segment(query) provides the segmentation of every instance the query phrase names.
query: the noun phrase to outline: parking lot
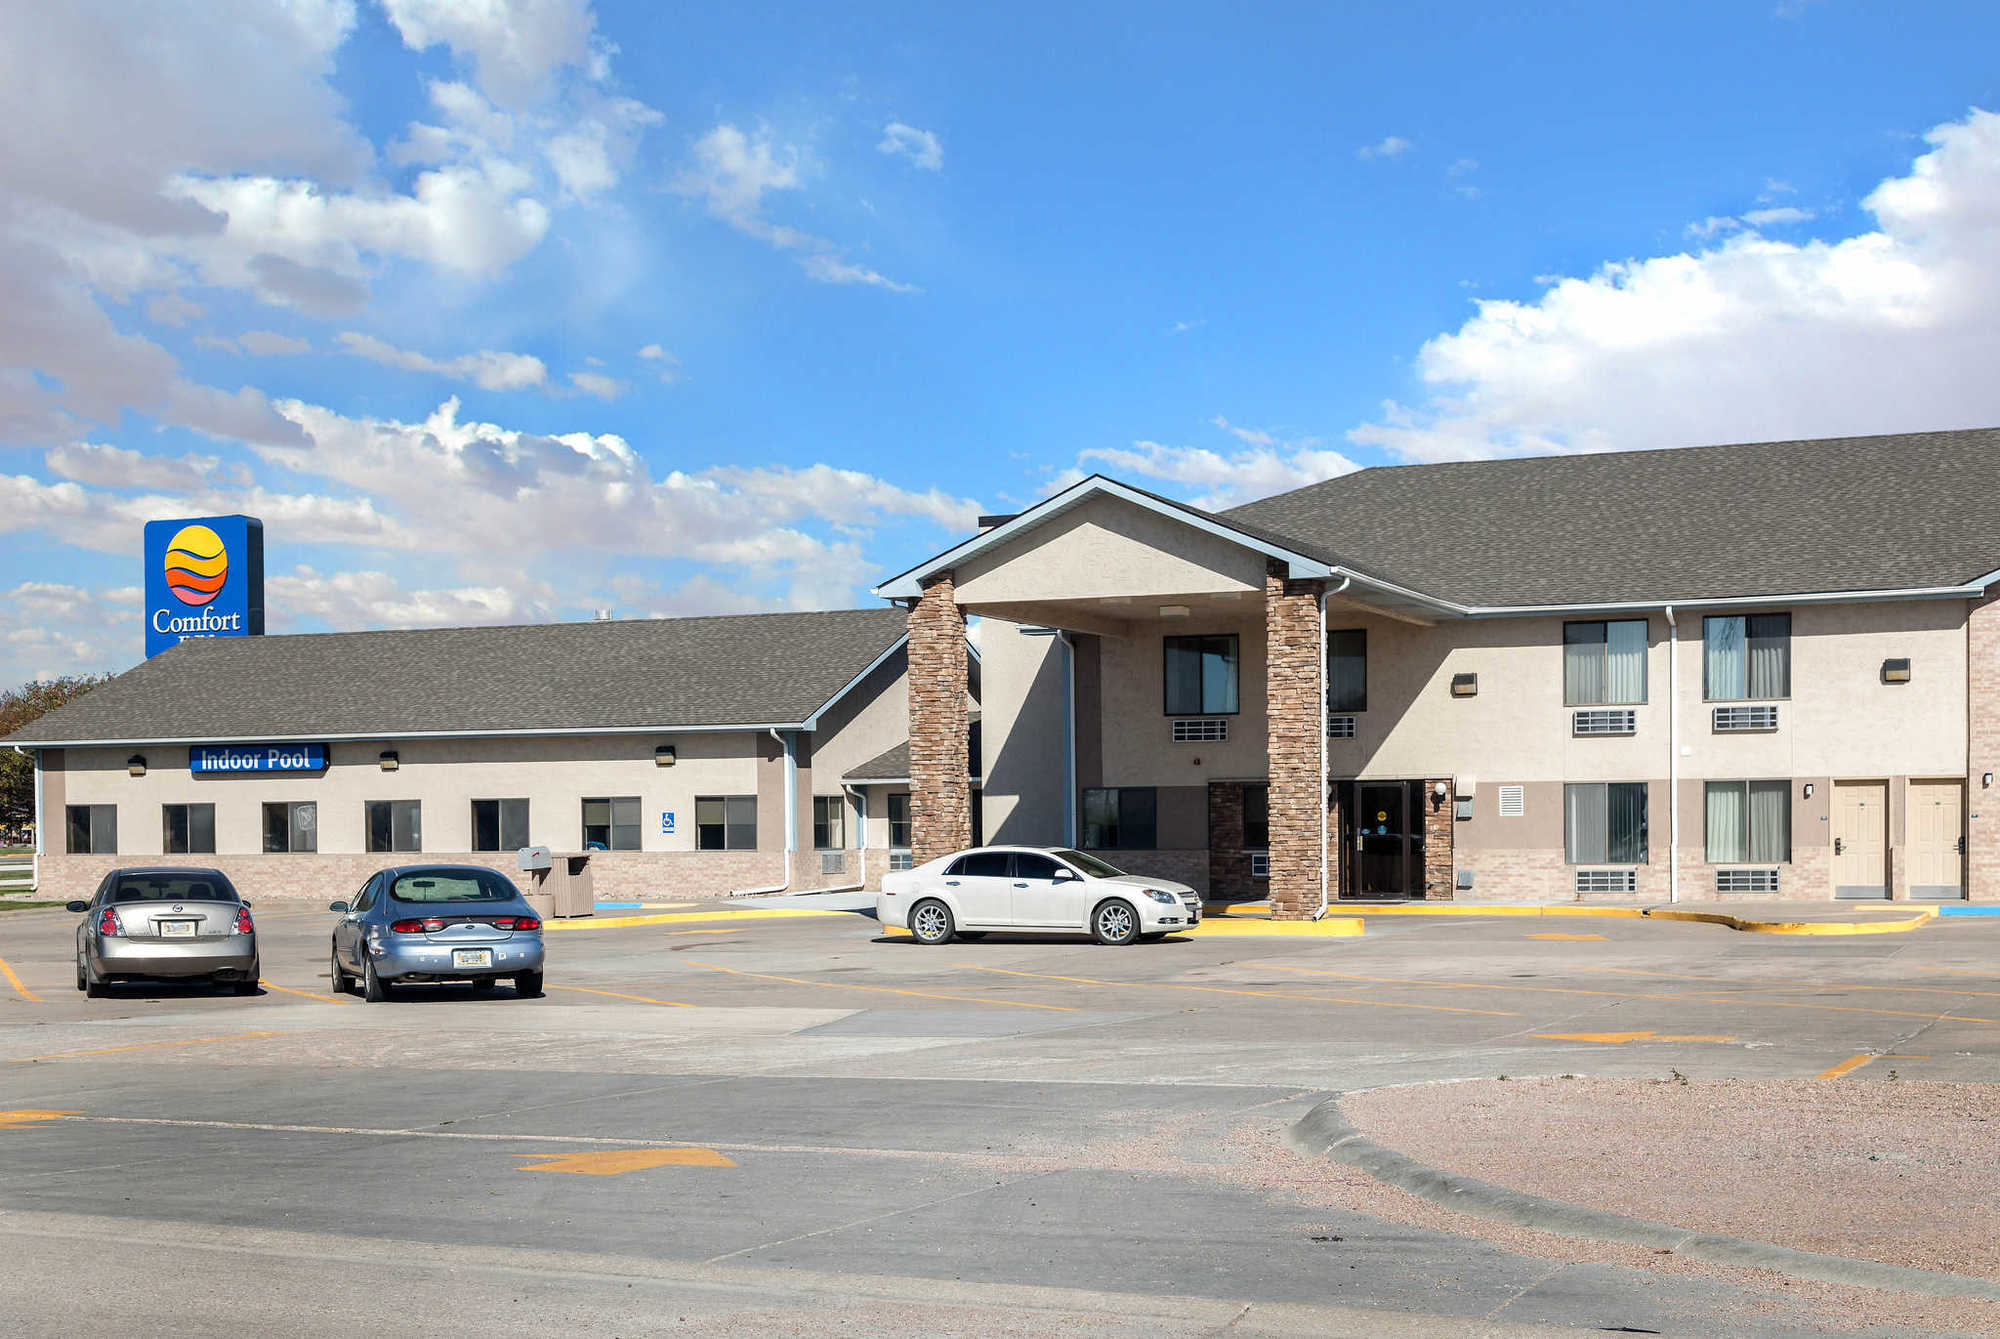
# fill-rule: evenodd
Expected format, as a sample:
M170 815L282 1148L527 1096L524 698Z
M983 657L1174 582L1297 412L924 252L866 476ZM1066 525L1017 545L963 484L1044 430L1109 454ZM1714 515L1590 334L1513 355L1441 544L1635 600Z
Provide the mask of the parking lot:
M106 1326L168 1331L200 1307L200 1329L421 1332L766 1332L1202 1334L1538 1333L1543 1326L1691 1334L1992 1333L2000 1306L1705 1265L1664 1252L1484 1221L1286 1144L1286 1132L1330 1097L1385 1087L1538 1076L1658 1081L1666 1104L1732 1079L1761 1097L1873 1084L1966 1098L1967 1120L1993 1138L1984 1102L2000 1070L2000 920L1941 921L1906 934L1792 938L1694 924L1562 918L1372 918L1359 938L1204 936L1122 948L998 936L931 949L885 934L868 918L800 902L750 912L694 908L636 925L551 930L547 997L411 987L387 1005L329 993L326 912L276 904L257 909L266 988L243 999L195 988L124 986L95 1001L75 991L68 914L12 911L0 925L0 1230L18 1267L0 1274L0 1305L27 1334ZM132 1248L162 1272L104 1290L70 1287L106 1249ZM1716 1157L1713 1196L1755 1204L1757 1170ZM1646 1160L1648 1145L1588 1130L1604 1157ZM1986 1213L1988 1189L1966 1187L1967 1223ZM1439 1131L1410 1128L1411 1139L1441 1159Z

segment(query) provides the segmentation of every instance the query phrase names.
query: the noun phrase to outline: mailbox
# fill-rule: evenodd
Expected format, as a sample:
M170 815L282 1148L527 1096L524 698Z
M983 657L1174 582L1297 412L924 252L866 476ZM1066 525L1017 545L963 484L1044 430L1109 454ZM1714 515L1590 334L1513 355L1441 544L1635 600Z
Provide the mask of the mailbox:
M521 847L518 852L518 867L525 872L546 871L552 867L553 859L551 848L544 846Z

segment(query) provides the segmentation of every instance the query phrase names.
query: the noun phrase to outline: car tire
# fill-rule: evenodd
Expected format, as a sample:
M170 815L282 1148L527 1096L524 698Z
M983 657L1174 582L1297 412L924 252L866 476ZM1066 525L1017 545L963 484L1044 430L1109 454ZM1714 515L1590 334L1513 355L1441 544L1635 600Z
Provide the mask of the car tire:
M354 980L345 970L339 960L337 951L332 951L330 958L330 973L331 989L335 995L340 996L351 994L354 988Z
M378 974L372 962L364 959L362 980L364 999L368 1003L387 1002L390 998L390 986Z
M1093 937L1101 946L1124 946L1135 942L1139 937L1140 916L1132 904L1121 899L1113 898L1100 903L1092 912L1090 924Z
M471 984L474 992L488 992L494 989L498 978L492 977L474 978Z
M920 901L911 908L908 919L911 936L919 943L927 945L941 945L949 943L955 936L955 921L949 907L938 899L931 898Z
M85 993L88 998L104 998L107 993L107 984L90 972L87 963L79 963L79 986Z
M261 961L253 961L247 977L234 983L234 993L239 996L252 996L258 994L260 989Z
M514 977L515 992L518 998L541 998L544 993L544 972L537 971L530 973L521 973Z

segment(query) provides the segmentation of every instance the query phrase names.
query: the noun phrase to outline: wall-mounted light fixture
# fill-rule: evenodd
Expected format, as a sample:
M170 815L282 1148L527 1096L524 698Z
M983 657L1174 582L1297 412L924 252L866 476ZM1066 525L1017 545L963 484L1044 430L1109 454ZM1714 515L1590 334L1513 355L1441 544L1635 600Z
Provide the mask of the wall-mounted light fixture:
M1192 609L1187 605L1169 604L1158 606L1159 616L1163 619L1184 619L1189 617Z
M1478 695L1478 677L1476 673L1460 673L1453 675L1450 687L1451 695L1455 697L1468 697Z
M1908 683L1911 679L1911 662L1909 658L1890 658L1883 661L1881 675L1883 683Z
M1809 800L1814 794L1814 783L1808 782L1803 785L1803 796Z
M133 777L144 777L147 772L147 760L143 755L135 754L128 757L127 766L129 775Z
M1994 772L1985 772L1982 778L1982 788L1991 788L1994 782Z
M398 770L400 763L399 754L393 750L380 752L378 759L380 769L385 772L392 772Z
M673 767L677 761L677 751L675 746L670 744L664 744L656 747L654 754L655 764L659 767Z

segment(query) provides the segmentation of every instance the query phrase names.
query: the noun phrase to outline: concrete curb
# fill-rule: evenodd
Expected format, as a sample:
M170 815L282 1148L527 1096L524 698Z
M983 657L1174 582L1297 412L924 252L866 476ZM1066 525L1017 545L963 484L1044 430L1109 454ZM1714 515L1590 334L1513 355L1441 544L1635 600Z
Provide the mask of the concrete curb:
M1940 908L1927 905L1905 916L1861 921L1775 921L1717 911L1701 911L1662 907L1632 907L1451 904L1413 905L1384 906L1342 905L1333 915L1341 917L1393 916L1498 917L1548 917L1646 919L1715 924L1740 932L1797 935L1867 935L1911 932L1939 917ZM1248 921L1269 920L1268 903L1218 903L1204 907L1205 917Z
M2000 1282L1801 1250L1724 1235L1706 1233L1544 1198L1430 1167L1368 1139L1346 1120L1337 1097L1324 1101L1286 1131L1285 1141L1292 1149L1310 1156L1323 1156L1360 1169L1379 1180L1443 1206L1477 1217L1578 1238L1643 1246L1711 1264L1764 1269L1821 1282L1916 1293L1943 1298L2000 1301Z

